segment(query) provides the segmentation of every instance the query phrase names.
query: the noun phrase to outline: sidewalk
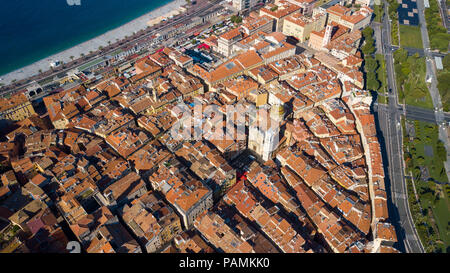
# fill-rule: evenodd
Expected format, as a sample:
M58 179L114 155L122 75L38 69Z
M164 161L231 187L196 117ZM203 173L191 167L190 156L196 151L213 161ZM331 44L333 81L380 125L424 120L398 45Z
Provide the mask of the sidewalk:
M0 82L6 85L11 83L14 80L20 80L28 78L39 73L39 70L46 71L50 69L50 62L54 61L71 62L71 56L78 58L82 53L87 55L91 51L97 51L100 46L104 47L108 46L108 41L112 42L116 42L117 39L122 39L126 36L130 36L133 32L138 31L147 27L150 20L170 13L179 8L186 3L185 0L175 0L136 19L115 29L109 31L99 36L68 49L43 59L32 64L4 75L1 75L2 80Z

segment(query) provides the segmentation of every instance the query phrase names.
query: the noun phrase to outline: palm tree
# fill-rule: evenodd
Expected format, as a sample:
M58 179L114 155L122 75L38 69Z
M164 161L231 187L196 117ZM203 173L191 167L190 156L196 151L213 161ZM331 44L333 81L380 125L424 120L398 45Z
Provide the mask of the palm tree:
M73 62L74 57L75 56L70 56L70 58Z

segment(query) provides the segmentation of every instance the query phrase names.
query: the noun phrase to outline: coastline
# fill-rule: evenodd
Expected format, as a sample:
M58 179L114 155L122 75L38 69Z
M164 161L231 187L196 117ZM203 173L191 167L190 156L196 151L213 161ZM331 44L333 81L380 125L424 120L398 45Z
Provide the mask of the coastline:
M45 71L50 68L50 62L54 61L71 62L70 56L77 58L83 53L86 54L90 51L96 51L101 46L108 46L108 41L114 42L118 39L122 39L136 31L146 28L153 20L167 16L169 16L186 3L185 0L174 0L135 19L123 25L108 31L98 36L74 46L67 49L44 58L26 66L15 70L3 75L0 75L1 83L6 85L12 83L13 80L21 80L30 77L39 73L39 70Z

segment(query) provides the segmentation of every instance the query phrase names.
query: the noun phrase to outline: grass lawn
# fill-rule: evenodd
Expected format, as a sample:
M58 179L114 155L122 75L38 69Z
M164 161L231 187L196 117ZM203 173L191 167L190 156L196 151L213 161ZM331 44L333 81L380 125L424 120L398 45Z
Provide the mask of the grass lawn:
M412 82L410 86L415 86L413 87L406 88L408 87L402 87L399 93L399 99L402 103L405 98L405 103L409 105L430 109L433 109L433 105L431 96L428 90L425 85L420 84L420 79L417 79L422 75L410 75L411 81ZM420 92L416 91L420 89Z
M394 45L398 46L399 44L398 22L397 19L392 19L391 26L391 41L392 45Z
M445 111L450 111L450 58L450 54L447 54L443 59L443 70L438 70L437 77L438 82L438 86L437 86L440 93L441 98L444 110Z
M43 86L48 84L52 82L54 79L53 77L49 77L47 78L46 78L38 82L39 85Z
M377 71L377 78L380 82L381 83L380 87L379 92L386 93L387 85L386 65L384 55L382 54L377 54L376 53L375 58L379 63L379 67Z
M448 87L450 83L449 78L450 80L450 69L445 69L443 70L439 70L437 74L438 84L438 88L443 106L444 111L450 111L450 90L446 88Z
M408 121L409 125L413 123L415 134L412 142L407 135L404 142L407 162L407 172L412 172L414 177L414 182L419 198L419 203L415 203L410 201L410 205L418 232L424 245L428 252L447 252L450 245L449 227L450 219L450 208L449 203L450 185L446 184L448 181L443 162L438 155L438 127L434 124L418 121ZM432 155L425 153L425 146L432 147ZM430 177L424 177L420 169L426 169ZM418 204L422 208L423 214L417 209ZM435 183L433 180L441 182L443 184ZM431 245L428 241L432 241Z
M378 104L379 103L384 104L388 104L388 97L380 95L377 97Z
M442 185L437 185L433 183L429 182L421 181L416 181L416 189L418 190L420 202L422 208L427 210L428 214L427 222L430 227L429 232L435 236L437 242L443 242L441 243L437 243L437 247L441 249L441 252L447 252L447 249L450 245L449 223L450 219L448 195L447 194L441 195L440 192L442 192ZM432 193L433 192L440 195L439 199L436 199ZM428 194L420 194L426 192Z
M381 22L382 18L384 14L383 3L380 4L382 5L374 5L374 15L375 13L374 21L379 22Z
M387 91L386 66L384 56L383 54L376 54L375 57L379 64L379 66L377 70L377 78L380 83L380 87L377 92L381 95L378 96L378 102L384 104L388 104L388 97L383 96L383 95L387 95Z
M449 227L448 223L450 222L450 215L449 211L450 211L448 195L447 196L447 198L440 198L433 208L433 214L435 215L436 223L438 227L441 240L444 242L444 246L448 247L450 244L450 236ZM442 190L444 193L441 197L445 195L445 190L446 189ZM442 188L442 185L439 185L440 188ZM447 251L442 251L445 252Z
M425 58L420 57L416 54L408 57L406 49L401 48L394 52L395 68L395 74L399 93L398 91L399 101L401 102L405 101L406 104L431 109L433 109L433 105L431 96L425 81L426 69Z
M405 100L406 104L414 106L416 106L429 109L433 109L433 105L431 95L427 93L422 97L418 97L413 89L413 91L408 91L404 90L405 92ZM422 87L424 91L422 92L429 92L427 91L429 90Z
M420 28L417 26L400 25L399 27L400 31L400 42L401 46L406 47L422 49L423 47Z
M439 6L436 0L429 0L430 8L425 9L425 17L427 25L427 28L430 40L430 45L432 49L437 49L442 52L446 52L448 48L450 38L450 34L448 34L446 29L443 25L442 20L440 15Z
M428 123L420 121L416 121L415 124L416 137L418 141L417 143L414 143L418 155L423 156L425 160L424 166L427 166L430 172L430 176L434 179L441 182L449 182L445 171L442 174L441 171L444 167L443 163L438 156L437 143L439 138L438 135L438 127L436 124ZM430 145L433 149L433 155L429 156L425 154L425 145Z

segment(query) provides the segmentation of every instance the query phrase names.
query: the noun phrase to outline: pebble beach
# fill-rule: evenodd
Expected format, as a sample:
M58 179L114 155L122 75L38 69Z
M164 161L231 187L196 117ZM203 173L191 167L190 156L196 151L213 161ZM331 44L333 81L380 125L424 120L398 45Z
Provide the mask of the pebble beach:
M122 39L131 34L154 24L165 18L175 15L181 12L180 9L186 2L185 0L175 0L167 4L133 20L121 26L111 30L101 35L73 47L50 56L40 60L34 63L1 76L0 77L0 83L7 85L14 80L21 80L29 77L38 74L40 70L45 71L50 68L50 63L56 61L67 62L71 61L71 56L78 58L82 53L87 54L91 51L96 51L100 46L104 47L108 45L108 41L114 42L118 39Z

